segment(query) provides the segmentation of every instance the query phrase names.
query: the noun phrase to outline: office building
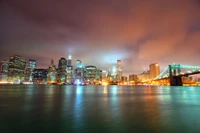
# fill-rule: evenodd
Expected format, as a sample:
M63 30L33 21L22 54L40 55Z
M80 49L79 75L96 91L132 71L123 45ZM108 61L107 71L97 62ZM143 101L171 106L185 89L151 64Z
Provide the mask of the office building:
M150 71L143 71L141 74L137 75L138 79L138 81L142 82L146 81L150 79Z
M36 69L36 64L37 66L36 61L37 60L32 60L30 59L27 63L25 71L25 81L28 82L32 82L32 78L33 70Z
M137 82L138 80L138 79L137 75L133 74L131 75L129 75L129 82Z
M20 82L24 81L25 77L24 73L26 66L26 59L20 56L16 55L15 56L11 56L10 58L9 67L8 76L8 80L9 82L18 83L22 83Z
M122 67L121 60L117 60L117 79L116 79L119 83L122 79Z
M57 72L55 64L54 66L54 62L55 61L51 60L51 63L47 71L47 82L46 80L47 84L56 84L57 82Z
M67 64L67 60L64 58L60 58L58 66L58 82L61 83L65 83L66 81L66 74Z
M102 79L102 70L98 69L96 66L90 65L89 66L85 66L84 73L84 81L87 81L91 83L99 83Z
M66 75L66 83L68 84L72 84L74 81L73 66L67 66Z
M122 76L122 80L120 81L124 82L127 82L128 80L127 76Z
M72 66L72 58L70 54L67 61L67 66Z
M34 69L33 72L33 83L36 84L46 84L47 74L47 70L45 69Z
M153 79L157 77L160 73L160 68L158 64L159 63L153 63L155 64L151 64L149 65L150 71L150 79Z
M74 80L75 84L79 84L83 82L84 82L84 73L83 75L84 71L84 68L76 68L74 74L75 72L75 82Z
M7 82L8 76L8 74L9 62L4 60L5 61L1 61L0 64L0 82Z

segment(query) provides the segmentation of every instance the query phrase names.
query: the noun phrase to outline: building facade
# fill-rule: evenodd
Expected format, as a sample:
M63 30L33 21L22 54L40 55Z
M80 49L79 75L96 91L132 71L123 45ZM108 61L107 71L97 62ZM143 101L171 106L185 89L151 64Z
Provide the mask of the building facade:
M1 61L0 64L0 82L7 82L8 78L8 74L9 62L4 60L5 61Z
M72 66L72 58L70 54L67 61L67 66Z
M47 77L47 73L48 73L46 69L34 69L33 72L33 83L36 84L46 84Z
M124 83L128 81L128 80L127 76L122 76L122 80L120 80Z
M47 82L46 80L47 84L57 84L57 70L55 64L54 66L54 62L55 61L51 60L51 63L47 71Z
M150 79L153 79L157 77L160 73L160 68L158 63L154 63L149 65L150 71Z
M28 82L32 82L33 75L31 74L33 74L33 70L36 69L37 63L36 65L36 60L29 60L27 63L25 71L25 81Z
M139 83L140 82L145 82L145 81L150 79L150 72L148 71L143 71L141 74L137 75Z
M122 79L122 65L121 60L117 60L117 79L116 79L119 83Z
M131 75L129 75L129 82L137 82L138 80L138 79L137 75L133 74Z
M26 64L26 59L20 56L16 55L15 56L11 56L10 58L9 67L8 76L8 80L9 82L18 83L22 83L20 82L24 81L25 77L24 70L25 72Z
M66 83L68 84L72 84L74 81L73 66L67 66L66 75Z
M64 58L60 58L58 66L58 83L65 83L66 81L66 74L67 64L67 60Z
M85 66L84 73L84 81L88 82L92 84L97 83L97 84L101 82L102 80L102 70L98 69L96 66L90 65L89 66Z

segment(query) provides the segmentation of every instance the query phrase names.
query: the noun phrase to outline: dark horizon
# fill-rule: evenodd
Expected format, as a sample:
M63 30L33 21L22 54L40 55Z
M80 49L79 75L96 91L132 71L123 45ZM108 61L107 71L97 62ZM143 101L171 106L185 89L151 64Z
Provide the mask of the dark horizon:
M118 59L122 60L123 71L124 75L135 73L137 74L142 72L144 68L148 69L150 64L155 62L159 63L162 71L168 64L177 63L189 65L199 65L200 52L199 48L200 44L200 0L150 0L146 2L138 0L121 0L117 1L107 0L89 0L81 1L83 0L66 1L62 0L58 1L54 0L2 0L0 6L0 34L0 42L1 46L0 53L0 60L9 60L9 56L18 55L25 57L27 59L32 59L36 60L39 68L46 68L50 65L50 60L53 59L56 66L60 57L68 58L68 55L72 55L73 65L77 59L81 59L85 65L95 65L102 69L106 70L114 65Z

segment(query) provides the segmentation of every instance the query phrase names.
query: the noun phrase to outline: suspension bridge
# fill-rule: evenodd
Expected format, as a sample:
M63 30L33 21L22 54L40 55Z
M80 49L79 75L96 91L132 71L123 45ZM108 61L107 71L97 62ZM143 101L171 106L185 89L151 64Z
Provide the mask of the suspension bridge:
M160 82L158 81L164 82L168 81L170 86L182 86L183 84L183 77L187 77L191 75L200 74L200 66L194 66L179 64L174 64L176 63L169 65L164 69L165 70L161 72L160 75L159 75L151 81L156 81Z

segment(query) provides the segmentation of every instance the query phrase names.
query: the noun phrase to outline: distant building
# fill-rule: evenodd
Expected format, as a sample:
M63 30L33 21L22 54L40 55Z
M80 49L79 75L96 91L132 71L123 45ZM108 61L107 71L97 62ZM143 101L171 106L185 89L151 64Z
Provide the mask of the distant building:
M117 80L118 82L122 80L122 67L121 60L117 60L117 73L118 77L117 75Z
M142 82L148 80L149 80L149 78L150 72L148 71L143 71L142 73L137 76L138 77L138 81Z
M67 61L67 66L72 66L72 58L70 54Z
M33 72L33 83L36 84L45 84L46 83L47 75L47 70L45 69L34 69Z
M76 68L83 68L83 65L81 60L77 60L76 63Z
M58 82L63 83L67 82L66 81L66 74L67 64L67 60L64 58L60 58L58 66Z
M24 81L25 77L24 73L26 65L26 59L20 56L16 55L14 56L10 56L9 68L8 75L8 81L10 82L19 83L23 81Z
M26 66L25 73L25 81L30 82L32 82L32 78L33 70L36 69L36 64L37 66L36 61L37 60L29 60Z
M107 77L107 71L106 70L102 70L102 79Z
M153 79L157 77L160 73L160 68L158 64L159 63L153 63L155 64L151 64L149 65L150 71L150 79Z
M102 79L102 70L98 69L96 66L88 65L90 66L85 66L84 73L84 81L87 81L91 83L100 82Z
M66 79L66 83L70 84L74 82L73 68L73 66L67 66Z
M66 75L66 83L68 84L72 84L74 81L74 75L72 63L72 56L70 55L69 54L67 62Z
M117 80L117 70L116 66L113 66L111 70L110 82L111 81L116 82Z
M127 80L129 79L125 76L122 76L122 80L120 81L125 82L129 81Z
M74 73L75 75L75 82L74 80L75 84L79 84L83 82L84 80L84 76L83 72L84 74L84 69L82 68L76 68Z
M4 60L5 61L1 61L0 64L0 82L7 82L8 76L8 74L9 62Z
M51 63L47 71L48 72L47 75L47 82L46 80L47 84L56 84L57 82L57 72L55 64L54 66L54 62L55 61L51 60Z
M107 79L108 83L110 81L112 81L112 71L109 69L108 68L107 75Z
M137 82L138 80L138 79L137 75L133 74L131 75L129 75L129 82Z

